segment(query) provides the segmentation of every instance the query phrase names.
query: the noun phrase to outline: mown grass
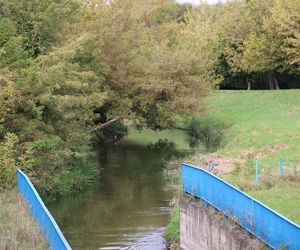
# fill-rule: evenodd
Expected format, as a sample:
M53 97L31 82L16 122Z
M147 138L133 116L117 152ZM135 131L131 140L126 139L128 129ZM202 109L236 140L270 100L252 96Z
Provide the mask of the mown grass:
M280 213L284 215L288 215L288 218L294 222L300 225L299 209L300 189L300 184L299 186L279 187L272 188L268 190L253 191L249 193L255 198L264 202L268 206Z
M275 169L278 169L279 156L285 156L287 167L291 167L300 160L300 90L281 90L279 91L217 91L207 99L208 111L208 117L221 122L226 123L229 127L225 132L223 140L223 144L218 153L224 155L241 157L247 153L251 153L259 157L262 165L271 166Z
M33 217L29 214L28 207L23 198L15 191L2 191L0 195L0 249L11 250L40 250L49 249L47 243Z
M237 184L256 198L293 221L300 224L300 187L299 178L286 178L279 181L279 157L284 156L284 169L292 177L300 168L300 90L282 90L278 91L217 91L207 99L207 114L204 119L216 121L222 124L226 124L226 128L223 132L223 136L221 146L217 149L216 154L223 156L241 159L244 163L241 164L239 172L243 172L243 168L251 169L245 174L240 174L236 176L231 175L223 176L234 184ZM266 181L255 187L254 159L259 157L260 167L260 174ZM203 114L199 114L198 118L203 120Z

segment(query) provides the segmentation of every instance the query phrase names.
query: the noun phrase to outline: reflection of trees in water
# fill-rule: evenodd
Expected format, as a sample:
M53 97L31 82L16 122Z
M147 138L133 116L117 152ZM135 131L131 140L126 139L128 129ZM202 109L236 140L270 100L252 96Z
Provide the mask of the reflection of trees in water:
M147 147L152 150L160 152L172 152L172 153L176 152L176 144L172 141L167 140L169 139L160 139L155 143L150 143Z
M164 180L162 174L163 165L162 160L166 155L169 150L154 150L149 147L134 146L130 145L112 146L107 147L101 154L102 164L103 169L101 175L102 177L95 187L83 194L65 198L58 204L52 206L53 215L59 223L68 240L78 247L83 246L90 246L95 243L95 239L91 239L91 237L96 237L98 243L100 239L104 242L118 241L123 234L134 234L147 230L164 226L167 221L167 211L161 207L167 207L172 195L164 190ZM129 232L122 232L126 229ZM107 234L114 235L108 237Z
M187 153L185 152L181 152L177 150L176 143L167 139L160 139L155 143L150 143L147 147L154 152L160 154L159 157L161 162L168 160L172 157L177 156L182 156Z

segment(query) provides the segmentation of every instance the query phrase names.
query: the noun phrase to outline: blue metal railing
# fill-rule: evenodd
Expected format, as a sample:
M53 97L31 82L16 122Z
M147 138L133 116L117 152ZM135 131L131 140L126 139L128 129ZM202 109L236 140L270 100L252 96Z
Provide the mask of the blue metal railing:
M33 185L29 179L22 171L18 169L17 171L18 185L19 192L24 196L29 206L31 212L37 221L48 241L49 245L52 250L71 250L70 246L64 237L62 233L54 219L44 204L38 193Z
M197 197L203 200L220 211L227 216L231 218L248 231L264 242L273 249L281 249L300 250L300 227L286 218L271 209L265 205L239 190L225 181L201 168L183 163L182 166L182 181L184 191Z

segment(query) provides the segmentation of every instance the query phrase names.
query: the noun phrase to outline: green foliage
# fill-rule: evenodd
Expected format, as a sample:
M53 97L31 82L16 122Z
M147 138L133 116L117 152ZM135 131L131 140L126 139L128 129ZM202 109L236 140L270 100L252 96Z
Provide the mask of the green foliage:
M99 115L93 111L102 106L106 98L106 94L102 85L105 76L99 63L95 70L95 52L98 48L93 37L87 33L79 36L74 39L66 36L63 42L61 32L75 20L79 6L77 1L43 1L36 5L31 1L23 1L16 3L12 1L2 1L0 5L0 11L5 17L0 24L9 27L8 31L1 36L0 61L1 70L0 89L0 139L11 131L18 135L19 141L14 148L17 156L8 155L14 160L7 163L15 176L16 166L12 169L11 165L18 165L30 175L42 195L47 196L49 200L81 189L93 179L97 171L89 145L91 135L88 130ZM2 186L7 187L14 183L14 179L8 178ZM47 54L41 55L41 53L52 50ZM3 144L8 143L3 138ZM54 46L60 44L59 48Z
M98 15L91 24L92 28L97 31L97 39L102 40L103 52L101 56L109 68L110 74L109 84L114 94L109 102L112 110L108 115L135 118L138 123L153 129L163 129L172 125L176 113L187 113L191 110L203 108L199 96L205 96L218 80L213 76L212 68L208 67L211 57L207 48L209 42L199 31L201 25L195 24L192 17L185 21L190 25L184 25L176 19L178 6L174 6L170 1L131 1L117 1L112 5L108 7L105 3L95 10ZM191 30L192 25L196 30ZM184 10L181 16L186 14Z
M10 19L16 26L18 35L23 36L23 47L32 57L36 57L50 49L52 45L60 41L62 37L63 29L68 25L70 21L74 21L80 6L78 1L59 0L57 1L47 0L43 1L13 0L2 0L0 4L0 15L5 18Z
M196 145L200 143L204 143L208 149L211 148L215 150L217 148L221 145L222 138L223 134L223 130L225 129L225 125L220 122L217 120L212 119L208 117L199 117L195 118L195 117L190 120L189 124L187 124L187 130L188 132L191 136L191 144L195 146Z
M0 8L0 142L5 143L4 137L10 132L16 134L19 140L15 148L27 170L43 193L56 197L55 190L61 184L64 190L57 191L57 196L69 192L89 182L88 174L93 173L87 169L93 169L91 149L92 127L116 117L133 120L138 127L146 127L157 130L171 127L179 115L187 116L196 111L204 110L203 97L209 94L214 87L232 77L251 83L254 79L267 77L271 88L280 88L279 76L290 74L299 74L298 61L298 14L299 3L295 0L289 2L278 0L231 1L223 5L180 5L168 0L119 0L108 3L104 1L96 1L56 0L35 1L31 0L1 0ZM215 144L219 144L221 140L220 133L222 127L208 119L191 125L195 138L199 137ZM103 141L104 132L99 132L93 137Z
M299 87L299 82L291 83L290 74L296 77L300 73L297 67L298 48L297 41L298 24L299 1L263 0L231 1L226 4L219 7L219 11L225 14L217 19L217 25L219 40L218 44L219 58L216 69L216 73L221 74L225 79L221 86L228 86L240 88L252 88L265 89L267 85L271 89L278 89L282 87L286 88L290 86L295 86Z
M13 22L8 19L2 18L0 18L0 46L3 46L9 39L11 37L15 35L16 31L15 24L14 26Z
M288 55L287 61L287 65L297 67L296 72L299 72L300 62L300 58L299 54L300 50L300 27L299 22L300 18L299 14L300 8L300 2L296 0L285 1L281 0L276 0L276 6L273 10L272 15L272 20L276 25L276 30L283 38L285 43L284 50Z
M5 135L4 139L0 144L0 189L5 188L9 188L13 187L16 182L16 170L18 166L17 156L17 152L15 148L17 143L18 143L18 139L16 135L12 133L9 133Z
M23 39L20 35L16 37L11 37L3 46L1 50L1 56L0 63L3 67L7 67L11 70L20 70L23 68L28 68L30 65L30 61L28 53L23 49Z

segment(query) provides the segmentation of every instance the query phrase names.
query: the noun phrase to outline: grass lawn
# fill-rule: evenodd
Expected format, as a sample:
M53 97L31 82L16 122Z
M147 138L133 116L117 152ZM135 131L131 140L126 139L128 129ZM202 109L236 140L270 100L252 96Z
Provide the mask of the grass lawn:
M289 187L273 188L269 190L258 191L250 192L250 196L251 195L258 200L259 200L263 201L266 205L270 207L276 211L284 215L287 215L288 218L299 225L300 225L300 214L299 210L300 210L299 206L300 200L299 202L300 196L300 185L297 187Z
M222 144L216 153L221 156L243 159L248 157L253 158L253 163L256 156L260 161L260 171L261 175L266 177L273 175L273 183L267 187L263 185L254 189L259 191L244 188L256 198L293 221L300 224L300 188L299 177L290 184L290 180L282 181L278 181L279 167L279 157L284 156L284 166L286 173L288 172L292 175L296 173L300 174L300 90L287 90L271 91L267 91L217 91L207 98L207 115L205 119L211 120L226 124ZM244 180L244 182L254 182L254 172L249 179ZM234 180L229 177L225 177L234 184ZM203 115L199 115L200 119L203 119ZM250 162L245 161L244 165Z
M274 167L274 169L278 167L278 160L280 156L284 156L288 167L292 167L293 163L300 162L300 90L282 90L278 91L216 91L212 96L207 99L209 118L225 123L230 127L225 131L224 142L224 146L219 150L219 154L231 156L242 156L246 153L252 153L260 158L262 165L266 165Z

